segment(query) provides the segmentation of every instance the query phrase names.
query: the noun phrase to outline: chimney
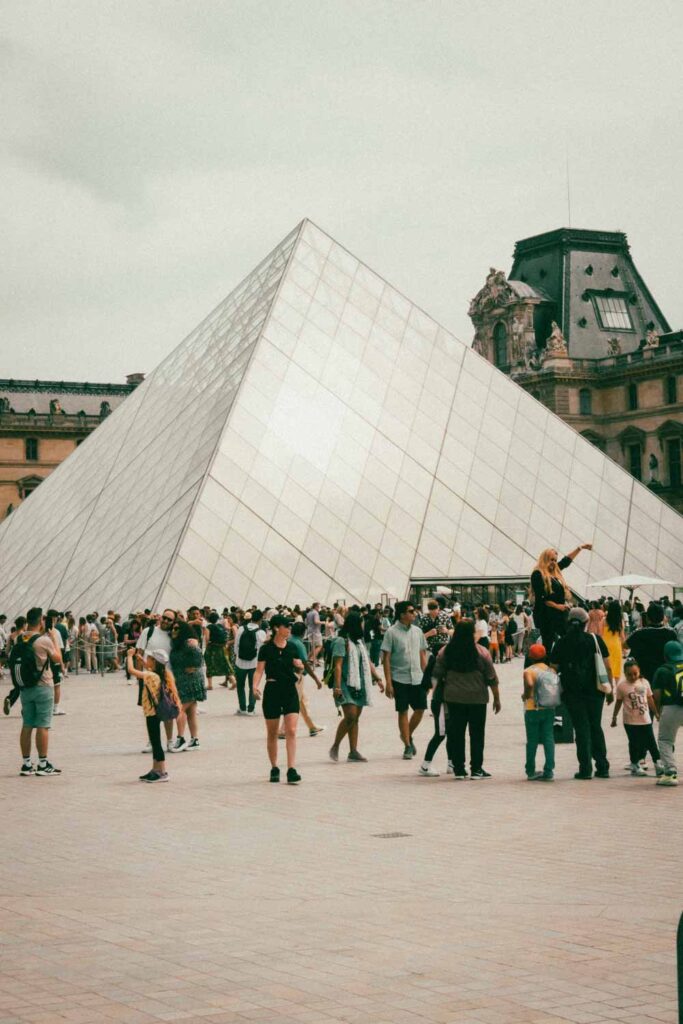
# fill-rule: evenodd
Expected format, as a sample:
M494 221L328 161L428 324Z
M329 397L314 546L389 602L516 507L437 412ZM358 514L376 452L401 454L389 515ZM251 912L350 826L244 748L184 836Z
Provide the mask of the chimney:
M136 387L145 380L145 373L133 373L126 376L126 384Z

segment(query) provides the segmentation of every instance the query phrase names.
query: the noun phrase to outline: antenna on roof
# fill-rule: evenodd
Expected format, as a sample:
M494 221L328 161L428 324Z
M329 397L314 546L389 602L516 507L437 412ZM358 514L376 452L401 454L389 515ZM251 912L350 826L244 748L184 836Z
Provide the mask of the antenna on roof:
M566 169L566 179L567 197L568 219L567 227L571 227L571 201L570 178L569 149L567 137L565 134Z

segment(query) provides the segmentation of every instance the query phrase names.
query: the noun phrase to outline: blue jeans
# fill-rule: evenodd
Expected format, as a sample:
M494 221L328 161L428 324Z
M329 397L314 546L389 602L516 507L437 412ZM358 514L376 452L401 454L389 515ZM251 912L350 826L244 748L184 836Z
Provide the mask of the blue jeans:
M525 768L528 778L536 773L535 763L538 744L544 745L545 763L543 772L544 776L553 776L555 764L554 758L555 748L553 731L554 717L555 712L553 708L540 708L536 710L525 710L526 746L526 761Z

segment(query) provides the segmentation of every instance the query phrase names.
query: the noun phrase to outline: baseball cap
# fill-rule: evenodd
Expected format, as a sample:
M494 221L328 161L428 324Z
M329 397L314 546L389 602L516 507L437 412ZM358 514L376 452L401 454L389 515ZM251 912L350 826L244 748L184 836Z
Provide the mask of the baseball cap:
M290 619L286 616L281 614L275 614L270 620L270 626L274 629L284 626L291 627L292 624Z
M546 656L546 647L541 643L534 643L529 648L528 653L531 658L536 661L544 659Z
M169 655L165 650L161 649L156 649L150 652L150 656L158 663L162 665L168 664L169 660Z
M663 652L667 661L671 663L676 663L683 662L683 644L677 641L669 641L664 645Z
M578 607L574 607L569 612L568 617L568 621L576 621L585 624L588 622L589 618L588 614L585 609Z

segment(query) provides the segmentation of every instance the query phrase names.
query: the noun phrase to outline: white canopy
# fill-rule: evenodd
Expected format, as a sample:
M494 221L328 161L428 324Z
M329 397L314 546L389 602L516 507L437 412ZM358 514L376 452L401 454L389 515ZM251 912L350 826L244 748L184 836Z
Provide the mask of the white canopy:
M589 583L586 587L593 588L611 588L616 587L620 588L635 589L641 587L651 587L656 586L673 587L677 585L672 581L635 574L628 574L626 575Z

